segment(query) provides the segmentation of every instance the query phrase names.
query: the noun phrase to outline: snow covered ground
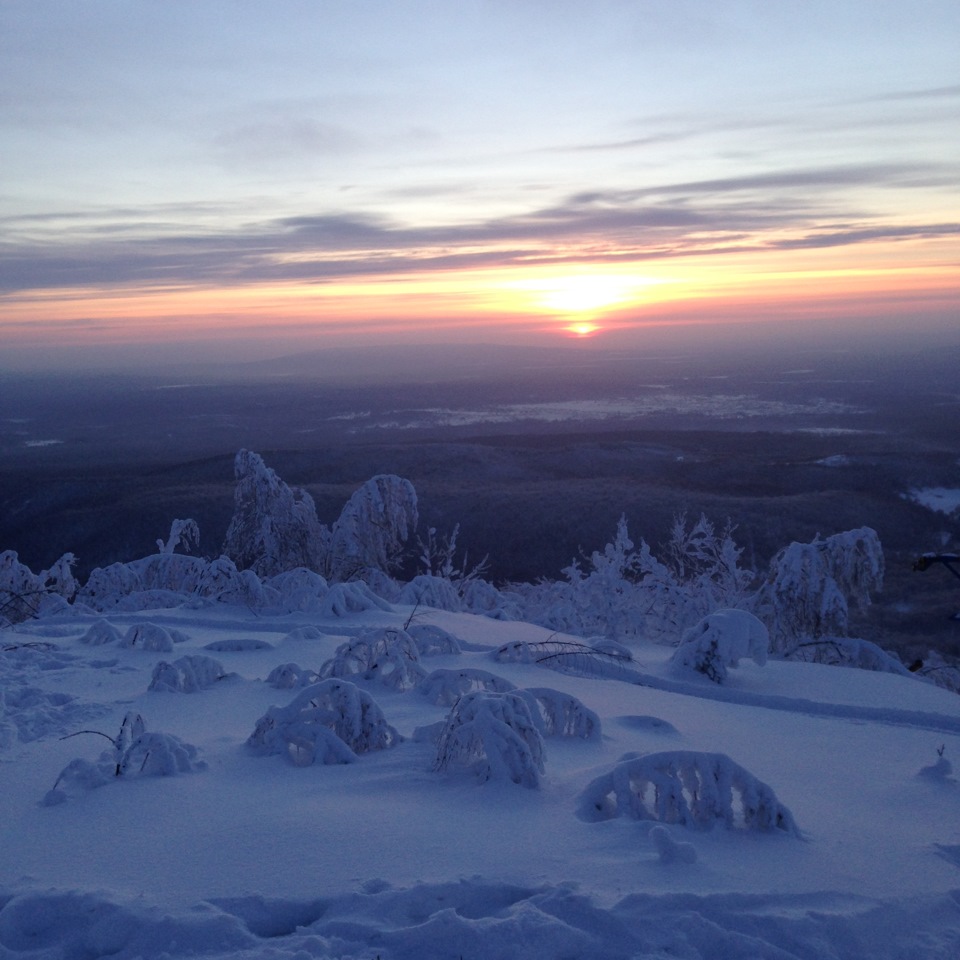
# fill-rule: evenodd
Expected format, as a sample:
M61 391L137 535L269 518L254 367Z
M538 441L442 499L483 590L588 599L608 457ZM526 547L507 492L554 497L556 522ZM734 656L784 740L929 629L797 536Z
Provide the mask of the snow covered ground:
M256 615L243 608L215 604L107 615L117 634L93 645L87 632L97 617L47 617L0 633L0 959L164 956L488 960L495 958L951 958L960 957L960 787L948 764L960 760L960 697L914 678L804 663L742 661L721 687L701 677L681 678L669 670L670 647L642 646L619 675L577 675L494 655L504 643L547 641L549 633L531 625L419 608L414 624L440 626L459 641L461 651L420 656L419 670L485 670L520 688L548 688L573 695L601 719L602 733L592 738L546 736L544 770L535 789L504 780L481 781L467 764L435 772L436 745L422 729L445 720L452 708L377 678L349 678L370 695L403 741L345 764L297 766L289 756L256 754L246 742L272 705L285 706L301 692L266 682L273 669L288 662L316 672L348 640L370 627L403 627L409 606L321 619L316 614ZM746 768L792 814L801 835L782 829L750 830L741 821L750 798L735 799L732 826L703 827L584 812L584 792L622 762L645 754L723 755L717 769ZM160 739L124 774L91 789L69 774L49 793L70 761L109 759L126 715L141 715L147 731L171 735L196 748L192 772L153 777ZM148 690L157 664L191 655L213 657L222 667L208 687L190 693ZM178 640L172 653L122 646L128 628L148 621Z

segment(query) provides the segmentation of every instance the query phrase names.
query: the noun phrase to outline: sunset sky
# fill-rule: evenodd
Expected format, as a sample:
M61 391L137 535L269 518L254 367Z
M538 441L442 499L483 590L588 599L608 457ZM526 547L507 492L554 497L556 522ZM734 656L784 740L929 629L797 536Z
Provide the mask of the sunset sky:
M0 367L65 362L98 351L156 345L181 356L243 357L362 342L560 342L564 336L635 337L655 325L748 322L947 331L960 328L960 6L955 0L576 0L83 0L2 0L0 21Z

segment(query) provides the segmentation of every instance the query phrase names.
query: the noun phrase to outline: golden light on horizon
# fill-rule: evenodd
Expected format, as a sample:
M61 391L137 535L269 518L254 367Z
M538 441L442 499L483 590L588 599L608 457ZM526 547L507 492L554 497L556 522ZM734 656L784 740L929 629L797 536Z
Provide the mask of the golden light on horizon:
M595 323L589 322L577 322L566 326L566 331L572 336L580 338L586 338L600 331L601 327Z

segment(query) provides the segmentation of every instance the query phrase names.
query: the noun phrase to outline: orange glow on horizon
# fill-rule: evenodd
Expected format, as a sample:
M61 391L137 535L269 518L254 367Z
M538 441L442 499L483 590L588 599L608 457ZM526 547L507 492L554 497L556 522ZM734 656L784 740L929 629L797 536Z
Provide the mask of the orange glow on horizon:
M1 297L0 337L12 344L138 342L238 336L272 338L295 332L342 338L479 333L485 336L548 333L584 338L609 330L673 321L683 315L704 322L771 317L858 318L885 311L912 312L955 309L959 291L952 251L940 246L937 258L909 243L876 243L867 250L849 247L654 259L627 264L577 263L416 272L304 282L253 283L242 286L119 286L110 288L33 290Z

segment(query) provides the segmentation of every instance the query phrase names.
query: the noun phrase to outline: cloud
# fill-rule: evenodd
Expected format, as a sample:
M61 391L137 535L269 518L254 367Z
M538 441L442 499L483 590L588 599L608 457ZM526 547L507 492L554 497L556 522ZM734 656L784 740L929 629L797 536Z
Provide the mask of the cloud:
M662 183L633 189L580 191L556 203L516 214L479 221L427 226L404 225L373 214L329 213L279 218L236 229L176 231L173 225L191 217L191 210L120 210L90 216L88 228L69 229L71 213L50 214L48 219L14 218L19 226L19 240L0 246L0 290L12 295L16 291L137 284L164 285L228 285L274 281L326 282L341 277L386 275L406 272L589 261L625 262L695 255L727 256L744 251L799 249L957 235L957 224L950 221L891 223L850 207L852 187L912 187L925 180L944 178L948 171L932 165L876 164L776 171L734 177ZM192 214L205 223L210 211L201 204Z

